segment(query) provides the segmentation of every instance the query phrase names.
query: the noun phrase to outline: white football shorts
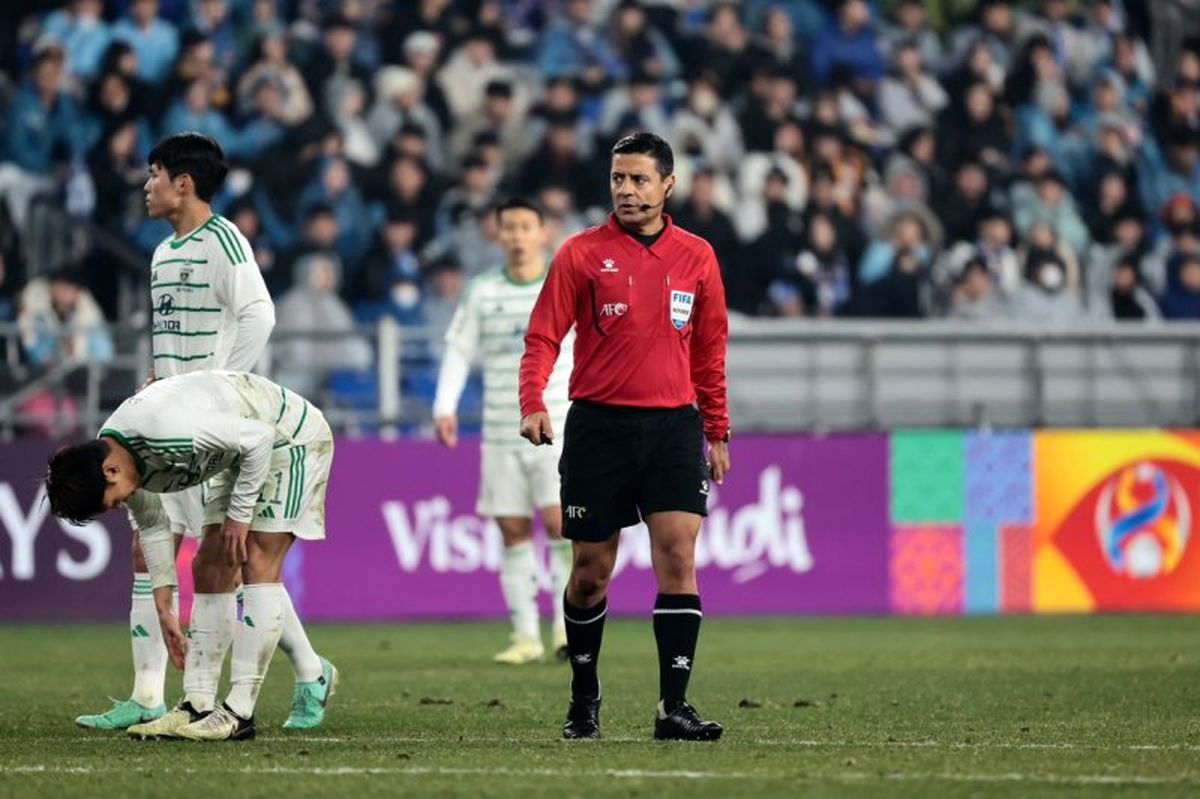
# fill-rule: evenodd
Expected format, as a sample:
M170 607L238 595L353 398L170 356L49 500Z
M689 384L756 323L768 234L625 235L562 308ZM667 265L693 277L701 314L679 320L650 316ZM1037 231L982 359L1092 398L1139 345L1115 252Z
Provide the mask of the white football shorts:
M558 464L562 449L560 437L550 445L536 447L524 441L511 445L482 445L480 490L476 510L479 515L490 518L505 517L532 518L534 510L560 505L560 482Z

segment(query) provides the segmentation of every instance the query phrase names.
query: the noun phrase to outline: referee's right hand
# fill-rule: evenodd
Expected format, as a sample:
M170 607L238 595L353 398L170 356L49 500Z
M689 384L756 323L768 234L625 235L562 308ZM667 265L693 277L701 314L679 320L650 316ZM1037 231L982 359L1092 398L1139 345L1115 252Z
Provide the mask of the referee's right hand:
M552 443L554 436L549 415L546 411L532 413L522 419L521 423L520 434L536 446Z

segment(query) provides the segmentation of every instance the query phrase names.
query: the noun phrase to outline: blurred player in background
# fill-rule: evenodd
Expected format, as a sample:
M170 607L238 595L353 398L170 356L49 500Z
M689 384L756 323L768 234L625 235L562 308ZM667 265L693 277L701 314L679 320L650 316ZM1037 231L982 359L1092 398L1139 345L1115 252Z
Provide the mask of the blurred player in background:
M286 554L295 538L318 540L325 538L325 497L334 449L332 432L320 411L301 397L260 376L240 372L202 371L158 380L121 404L105 423L96 440L56 450L50 457L45 489L54 515L79 525L121 504L129 509L145 561L158 628L176 666L184 669L185 700L163 716L128 727L130 737L234 740L255 738L254 709L266 672L282 633L288 600L280 578ZM187 639L182 634L172 601L176 580L174 521L160 499L204 484L203 536L191 567L198 594ZM214 701L226 652L232 643L231 692L218 708ZM235 590L244 584L243 621L237 624ZM327 699L336 687L337 672L329 666Z
M544 648L540 634L537 601L539 570L531 539L533 510L539 511L549 537L550 575L554 599L553 644L558 658L566 659L566 635L560 601L570 570L570 543L563 540L559 493L558 446L532 449L514 432L519 427L518 372L530 314L549 271L545 255L547 234L541 209L525 199L509 199L496 208L500 243L506 251L507 265L472 279L449 327L434 406L437 439L447 447L457 445L456 409L475 356L482 361L484 377L481 481L476 513L496 520L506 548L500 571L501 588L513 623L512 645L494 656L497 663L522 664L543 660ZM550 416L561 426L568 408L567 385L572 363L569 340L550 374L545 394Z
M210 203L228 172L222 148L212 139L194 132L165 137L148 155L149 176L144 188L148 216L168 221L175 231L156 248L151 260L152 338L153 366L146 384L160 378L208 369L251 370L259 360L275 323L274 307L249 243L229 221L213 213ZM134 580L130 618L135 683L131 697L102 714L80 716L75 721L82 726L99 729L123 729L164 715L164 688L167 660L143 555L135 535L133 545ZM322 722L332 666L316 654L283 587L284 627L281 646L290 658L296 679L292 712L284 726L291 728L313 728ZM179 536L201 536L201 487L164 496L163 503L178 548ZM194 602L193 618L206 616L214 599L198 592Z

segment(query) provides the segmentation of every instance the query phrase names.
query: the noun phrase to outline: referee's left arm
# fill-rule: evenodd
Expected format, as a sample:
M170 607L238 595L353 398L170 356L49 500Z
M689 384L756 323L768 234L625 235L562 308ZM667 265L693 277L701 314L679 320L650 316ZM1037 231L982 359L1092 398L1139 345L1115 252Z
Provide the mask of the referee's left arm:
M728 318L724 288L718 263L710 246L707 252L705 276L698 287L693 316L693 328L690 352L690 373L702 417L705 438L710 442L724 442L728 440L730 425L727 402L726 379L726 348L728 333Z

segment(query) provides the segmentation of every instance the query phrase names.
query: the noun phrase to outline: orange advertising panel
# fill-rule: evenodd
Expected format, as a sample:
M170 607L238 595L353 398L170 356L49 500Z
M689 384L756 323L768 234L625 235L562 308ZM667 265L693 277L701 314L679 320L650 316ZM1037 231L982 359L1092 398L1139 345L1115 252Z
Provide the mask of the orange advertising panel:
M1039 612L1087 611L1200 610L1200 539L1197 515L1200 510L1200 440L1195 433L1148 431L1041 432L1034 435L1035 508L1033 533L1032 606Z

